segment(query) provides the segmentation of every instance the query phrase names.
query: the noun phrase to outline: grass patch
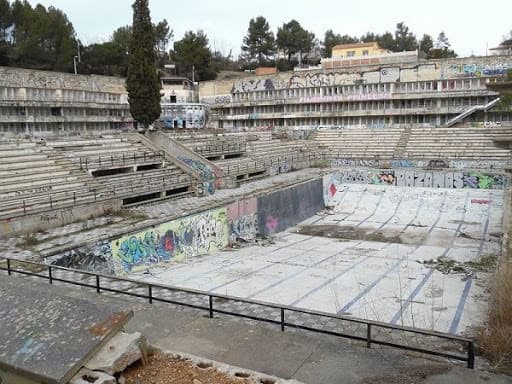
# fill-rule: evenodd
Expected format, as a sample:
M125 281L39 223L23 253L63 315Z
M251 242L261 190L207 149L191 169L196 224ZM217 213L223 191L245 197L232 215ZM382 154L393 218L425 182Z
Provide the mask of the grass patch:
M41 243L41 239L40 241L34 234L27 234L22 237L22 240L20 244L21 247L27 249L35 246Z
M491 285L491 293L489 301L488 315L486 324L486 328L481 331L480 338L480 347L483 354L491 363L496 370L512 374L512 264L504 260L498 267Z

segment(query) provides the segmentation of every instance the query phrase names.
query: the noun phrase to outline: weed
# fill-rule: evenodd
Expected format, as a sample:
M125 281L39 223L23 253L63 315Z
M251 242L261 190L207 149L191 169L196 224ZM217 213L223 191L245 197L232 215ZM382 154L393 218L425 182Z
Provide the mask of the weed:
M482 353L486 356L493 365L496 370L502 371L508 373L512 373L512 263L503 261L498 267L494 277L491 283L491 292L487 315L486 328L481 330L480 335L480 345Z
M22 241L20 244L21 247L27 249L35 246L41 243L41 240L38 239L36 235L32 234L27 234L22 237Z

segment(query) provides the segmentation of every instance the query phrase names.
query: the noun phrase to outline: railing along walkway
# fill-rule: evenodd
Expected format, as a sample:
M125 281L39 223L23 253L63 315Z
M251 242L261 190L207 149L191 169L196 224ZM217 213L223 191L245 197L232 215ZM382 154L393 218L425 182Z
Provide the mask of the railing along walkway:
M471 339L455 335L374 321L294 307L193 290L97 273L2 257L0 261L0 270L6 271L9 276L14 274L43 279L52 284L69 284L89 288L94 292L128 296L144 300L151 304L158 302L207 312L211 319L217 313L279 326L283 332L288 328L302 330L360 341L370 348L374 345L385 346L467 362L467 368L474 368L474 343Z

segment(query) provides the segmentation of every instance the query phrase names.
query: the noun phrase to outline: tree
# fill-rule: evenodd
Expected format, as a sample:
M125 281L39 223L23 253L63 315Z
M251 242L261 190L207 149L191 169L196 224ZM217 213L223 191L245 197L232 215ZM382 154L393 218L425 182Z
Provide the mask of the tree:
M394 38L392 33L391 33L387 31L385 33L381 35L382 36L377 35L377 43L378 41L380 47L384 49L386 49L393 52L397 50L397 44Z
M177 73L184 76L192 77L196 80L211 80L215 78L216 72L212 60L212 53L209 48L209 41L206 34L200 30L196 33L190 31L186 32L182 39L174 43L174 49L171 53L171 60L176 64Z
M148 5L148 0L135 0L132 6L133 12L132 36L129 48L129 59L128 74L126 82L130 107L130 111L134 119L145 127L152 123L160 116L161 112L160 102L161 96L160 92L161 86L157 73L156 62L157 57L155 49L155 38Z
M412 51L417 49L417 41L415 36L403 22L401 22L396 25L395 38L395 45L396 43L395 52L408 51Z
M419 43L419 51L423 53L428 56L433 47L433 40L431 36L427 34L424 34Z
M128 68L128 55L121 45L111 42L107 42L100 44L92 44L86 47L82 48L82 55L81 53L82 62L80 66L80 72L88 74L99 74L111 76L119 76L126 77Z
M164 19L157 24L153 26L154 28L155 38L157 51L161 54L167 54L167 47L169 42L173 36L173 31L170 27L166 19Z
M241 48L249 60L257 60L259 65L271 58L275 53L275 38L273 33L270 29L268 21L262 16L258 16L257 18L250 20L247 34L243 39L243 44Z
M332 53L332 48L337 45L344 44L356 43L360 40L355 37L352 37L348 35L342 35L334 33L332 29L330 29L325 32L324 39L322 43L322 57L330 57Z
M446 35L443 31L438 36L438 37L434 45L436 47L429 51L428 58L431 59L435 59L452 58L457 57L456 53L450 49L450 44Z
M287 57L289 63L291 60L291 56L296 53L299 53L299 59L302 59L302 52L308 52L312 49L315 37L313 33L306 30L301 26L299 22L295 20L291 20L291 21L282 25L282 27L278 28L277 35L277 46L284 51Z

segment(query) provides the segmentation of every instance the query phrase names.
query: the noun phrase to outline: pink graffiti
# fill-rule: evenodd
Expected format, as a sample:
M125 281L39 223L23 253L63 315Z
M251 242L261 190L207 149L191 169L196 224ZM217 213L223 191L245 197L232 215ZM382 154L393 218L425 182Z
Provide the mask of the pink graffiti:
M266 222L266 226L269 231L271 232L275 232L279 225L279 220L271 215L270 214L267 218Z
M331 197L335 195L337 191L337 189L335 185L333 184L331 184L329 188L329 192Z
M474 204L490 204L492 201L493 200L479 199L471 199L471 203Z

